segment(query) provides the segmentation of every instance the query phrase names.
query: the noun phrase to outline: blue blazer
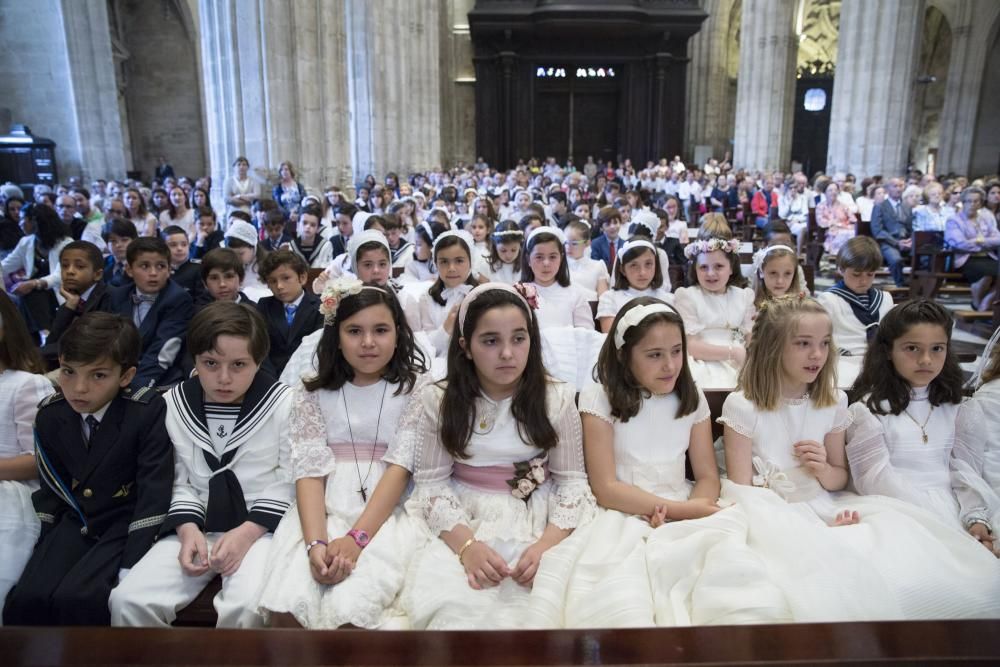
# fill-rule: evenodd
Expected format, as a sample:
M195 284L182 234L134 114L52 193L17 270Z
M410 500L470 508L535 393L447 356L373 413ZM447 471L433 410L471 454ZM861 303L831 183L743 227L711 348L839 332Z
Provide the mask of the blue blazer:
M146 386L156 387L168 385L182 380L182 361L184 345L188 324L194 313L194 307L191 295L170 279L166 286L159 294L139 328L142 345L142 353L132 387L136 389ZM106 312L118 314L134 322L132 298L135 288L133 284L110 289L106 304Z
M610 239L603 233L591 242L591 255L592 259L604 261L610 272L612 268L610 249ZM615 242L616 250L620 250L624 242L619 236Z
M901 220L896 214L895 210L890 200L887 199L873 209L870 223L872 236L881 244L885 244L898 248L899 240L907 238L911 235L912 215L900 205L900 211L904 216Z
M105 260L105 262L102 279L104 283L111 287L115 287L132 284L132 278L125 272L124 268L119 276L114 276L114 268L116 260L113 255L109 255Z

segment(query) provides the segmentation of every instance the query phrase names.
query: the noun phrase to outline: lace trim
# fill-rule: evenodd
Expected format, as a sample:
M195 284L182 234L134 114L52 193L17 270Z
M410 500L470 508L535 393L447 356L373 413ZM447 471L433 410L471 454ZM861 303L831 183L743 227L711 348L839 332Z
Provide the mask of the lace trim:
M548 497L548 522L561 529L568 530L574 529L592 520L596 516L597 504L588 483L584 480L578 480L558 485Z
M716 419L716 423L722 424L729 427L739 434L749 438L753 438L753 433L752 429L746 427L734 421L730 418L725 416L722 416Z
M592 409L586 408L580 408L579 411L582 414L587 414L598 418L612 426L615 426L615 421L610 417L606 415L600 413Z
M306 391L304 386L300 385L294 391L292 399L292 408L289 421L290 454L293 478L297 480L303 478L324 477L334 470L335 462L334 457L327 444L326 424L319 402L317 392Z

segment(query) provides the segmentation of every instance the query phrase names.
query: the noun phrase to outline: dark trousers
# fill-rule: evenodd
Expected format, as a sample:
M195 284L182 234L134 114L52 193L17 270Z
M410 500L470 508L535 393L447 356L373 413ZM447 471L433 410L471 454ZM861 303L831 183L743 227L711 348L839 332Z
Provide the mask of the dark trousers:
M121 530L116 537L91 538L80 534L81 523L65 517L40 538L18 582L8 595L3 610L3 625L110 625L108 602L111 590L115 586L127 536Z
M905 263L899 249L884 243L880 247L882 255L889 269L895 285L899 287L904 285L904 275L903 271Z

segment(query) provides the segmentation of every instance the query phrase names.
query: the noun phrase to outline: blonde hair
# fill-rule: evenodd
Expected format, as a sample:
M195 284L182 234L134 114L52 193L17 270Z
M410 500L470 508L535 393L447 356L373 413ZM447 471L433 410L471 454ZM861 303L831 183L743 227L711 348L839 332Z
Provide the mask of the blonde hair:
M724 215L720 213L713 212L702 216L698 231L698 240L707 240L713 238L720 238L728 240L733 238L733 233Z
M995 344L992 351L987 367L982 376L982 383L986 383L994 380L1000 377L1000 344Z
M791 259L793 264L793 278L786 295L794 295L803 290L799 282L798 259L794 251L783 248L771 248L763 256L759 269L753 272L752 281L755 294L754 305L759 309L765 301L775 298L769 291L762 276L767 264L774 259L782 257L787 257Z
M805 315L813 314L824 315L829 321L829 314L815 299L802 295L788 295L765 301L762 305L755 321L745 363L739 374L738 387L757 408L764 411L772 411L779 408L781 401L782 358L785 347L796 334L799 320ZM836 405L838 397L837 384L837 368L838 350L831 340L828 357L816 379L807 387L813 407L822 408Z

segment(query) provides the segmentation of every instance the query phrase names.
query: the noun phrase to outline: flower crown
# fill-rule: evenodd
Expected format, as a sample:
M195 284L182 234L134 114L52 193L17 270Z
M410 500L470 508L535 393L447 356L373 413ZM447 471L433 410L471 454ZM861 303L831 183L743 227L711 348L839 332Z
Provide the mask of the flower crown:
M333 281L327 283L321 293L319 311L324 317L324 325L330 325L335 322L337 309L341 301L347 296L359 294L365 286L361 280L341 277Z
M684 249L685 258L692 259L701 254L720 250L724 252L733 254L738 253L742 245L740 241L734 238L727 240L720 238L713 238L706 240L698 240L690 242Z

